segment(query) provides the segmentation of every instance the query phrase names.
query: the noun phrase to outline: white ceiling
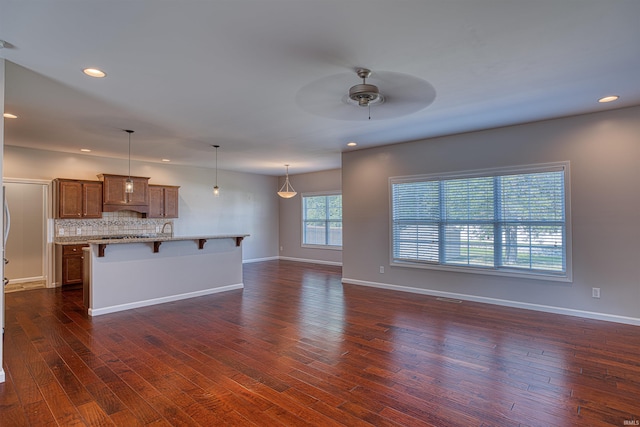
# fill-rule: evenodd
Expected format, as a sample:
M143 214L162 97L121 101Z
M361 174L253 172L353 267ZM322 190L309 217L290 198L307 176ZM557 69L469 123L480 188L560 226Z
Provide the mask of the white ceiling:
M133 129L131 158L157 162L166 157L176 164L212 167L216 158L211 144L219 144L219 168L282 176L287 162L292 174L340 167L340 154L350 140L359 143L356 149L640 104L640 1L634 0L334 0L94 0L0 0L0 39L9 43L0 53L6 60L5 111L19 115L19 119L5 119L5 144L76 153L82 148L94 150L89 155L127 158L127 129ZM361 82L353 70L364 66L380 73L396 73L430 84L435 90L435 101L426 108L391 119L371 108L372 120L366 120L367 109L350 105L353 112L343 117L320 113L314 105L335 98L336 108L348 108L340 101L350 86ZM94 80L80 71L90 66L104 69L108 77ZM621 95L619 102L599 105L596 99L609 94ZM380 82L380 92L391 97Z

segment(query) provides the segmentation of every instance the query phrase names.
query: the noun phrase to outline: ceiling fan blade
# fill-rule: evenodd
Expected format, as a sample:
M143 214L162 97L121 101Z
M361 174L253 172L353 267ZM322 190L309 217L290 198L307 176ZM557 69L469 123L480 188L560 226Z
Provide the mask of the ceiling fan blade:
M376 85L385 101L371 106L371 120L380 120L404 116L425 108L435 100L436 92L431 84L422 79L402 73L381 71L372 73L366 83ZM348 92L350 87L361 82L353 73L340 73L317 80L301 88L296 95L296 102L302 109L312 114L328 118L340 120L369 120L369 108L355 105L348 103Z

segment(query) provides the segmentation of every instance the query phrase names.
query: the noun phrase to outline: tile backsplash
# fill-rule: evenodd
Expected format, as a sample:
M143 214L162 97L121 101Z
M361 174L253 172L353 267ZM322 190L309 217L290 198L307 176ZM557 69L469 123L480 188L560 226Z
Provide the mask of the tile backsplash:
M66 240L70 238L80 238L98 236L123 235L173 235L173 220L142 218L142 214L131 211L122 211L118 212L102 212L102 219L54 219L54 240ZM163 227L166 223L171 224L166 226L163 233Z

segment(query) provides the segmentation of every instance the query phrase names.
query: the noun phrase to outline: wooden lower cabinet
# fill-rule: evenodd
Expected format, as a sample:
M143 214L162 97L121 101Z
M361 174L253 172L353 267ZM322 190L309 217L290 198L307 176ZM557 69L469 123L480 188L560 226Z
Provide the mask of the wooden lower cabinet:
M60 247L59 256L55 257L60 261L57 264L59 268L59 275L61 286L83 284L83 264L84 260L82 248L89 246L85 244L78 244L76 245L59 245Z

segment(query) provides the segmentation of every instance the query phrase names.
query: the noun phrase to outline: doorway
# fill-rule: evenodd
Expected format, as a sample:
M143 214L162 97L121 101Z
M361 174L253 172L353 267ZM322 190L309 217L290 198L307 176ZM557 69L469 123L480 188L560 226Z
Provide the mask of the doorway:
M47 218L47 210L50 181L4 178L3 182L7 204L11 215L10 229L5 248L5 257L9 262L5 267L5 275L9 280L9 284L5 286L5 292L42 288L51 286L49 271L49 258L47 250L47 237L48 233Z

